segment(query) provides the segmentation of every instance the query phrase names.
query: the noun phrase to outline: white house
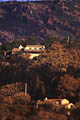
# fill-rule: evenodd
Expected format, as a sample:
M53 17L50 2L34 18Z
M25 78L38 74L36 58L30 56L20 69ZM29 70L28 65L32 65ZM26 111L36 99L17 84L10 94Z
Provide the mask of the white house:
M59 107L64 107L66 109L70 109L75 105L73 103L69 103L69 100L65 99L51 99L45 98L44 101L42 101L38 100L37 102L37 106L44 106L42 105L47 104L48 106L48 104L53 106L54 108L54 106Z
M35 57L39 56L43 51L44 53L45 47L44 45L26 45L25 49L24 47L24 52L30 53L30 57L28 58L33 59Z
M62 99L61 101L61 105L69 104L69 101L66 99Z
M51 103L57 105L62 105L69 104L69 101L66 99L46 99L48 100L43 100L47 103Z
M72 103L68 103L70 104L66 104L65 107L66 109L70 109L75 105Z
M31 54L28 56L30 56L29 59L33 59L33 58L38 56L43 52L45 51L45 46L43 45L26 45L26 47L24 47L21 45L17 48L13 48L12 50L12 54L17 54L15 53L24 51L24 54L27 53Z
M45 47L44 45L26 45L25 49L23 50L28 51L36 51L34 52L44 51Z

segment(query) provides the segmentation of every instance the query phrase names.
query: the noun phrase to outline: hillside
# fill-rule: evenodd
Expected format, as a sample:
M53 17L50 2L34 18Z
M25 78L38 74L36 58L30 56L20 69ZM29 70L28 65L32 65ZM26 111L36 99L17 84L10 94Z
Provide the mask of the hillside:
M1 56L0 61L0 111L0 120L50 120L67 120L67 116L63 112L65 111L62 107L55 110L55 106L53 107L48 106L44 106L44 108L36 109L34 105L34 101L39 100L44 100L45 97L50 98L56 99L57 98L65 98L76 105L74 109L71 110L71 114L70 116L71 120L80 120L80 49L74 48L65 47L63 44L58 43L54 43L49 50L44 52L42 55L37 58L32 59L34 60L29 60L27 56L22 55L10 56L12 57ZM28 94L25 96L24 92L25 90L25 83L26 81L28 85L27 90Z
M40 41L47 37L58 37L59 39L63 39L67 37L69 35L73 38L77 37L78 39L80 36L80 4L79 0L70 0L66 1L62 0L55 0L52 2L27 2L29 3L23 2L24 3L16 2L10 2L0 3L0 42L3 42L7 40L10 41L18 39L25 40L23 39L27 39L27 37L32 36L36 37L38 41Z

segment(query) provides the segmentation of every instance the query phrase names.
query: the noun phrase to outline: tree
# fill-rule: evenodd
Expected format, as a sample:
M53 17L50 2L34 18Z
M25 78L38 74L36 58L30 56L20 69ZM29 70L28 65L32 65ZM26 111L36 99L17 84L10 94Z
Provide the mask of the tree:
M7 41L3 43L1 47L1 50L5 50L4 51L12 49L11 48L11 46L9 42Z
M45 89L44 82L40 80L40 75L38 74L37 73L36 78L33 83L33 92L34 90L33 94L32 98L33 97L32 99L34 99L36 103L36 100L41 99L43 100L45 96Z
M75 102L76 101L78 96L76 96L77 90L79 89L79 85L80 85L78 80L77 80L72 76L71 76L68 74L63 75L65 76L61 76L59 81L57 87L58 96L62 98L68 98L70 101Z
M80 107L76 107L78 108L72 109L71 114L71 120L80 120Z
M58 39L56 38L47 38L40 44L45 45L46 49L50 49L50 48L53 43L57 43L58 41Z
M35 45L36 43L36 38L34 37L30 37L24 42L28 45Z

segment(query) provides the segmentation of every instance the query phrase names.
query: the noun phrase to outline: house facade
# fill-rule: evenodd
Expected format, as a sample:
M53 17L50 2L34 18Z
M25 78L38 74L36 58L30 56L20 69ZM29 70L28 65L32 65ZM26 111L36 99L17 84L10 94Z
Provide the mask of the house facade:
M33 52L40 52L45 50L45 46L43 45L26 45L26 48L25 46L24 51L30 52L28 51Z
M65 99L49 99L45 98L44 101L42 101L38 100L37 103L38 108L39 106L43 106L44 104L54 106L52 107L56 106L56 109L58 107L62 107L66 109L70 109L75 105L71 103L70 104L69 100Z
M30 53L30 57L28 58L33 59L35 57L39 56L41 53L45 51L45 46L43 45L26 45L25 49L24 47L24 52Z
M21 52L25 54L25 53L29 53L30 55L29 54L29 59L33 59L33 58L38 56L43 52L45 51L45 46L43 45L26 45L26 47L24 47L21 45L20 44L19 48L13 48L12 50L12 54L20 53Z
M70 104L66 104L65 107L66 109L70 109L75 105L72 103L68 103Z
M54 104L57 105L62 105L69 104L69 101L66 99L48 99L43 101L45 101L45 103L49 103L50 105L50 103L54 105Z

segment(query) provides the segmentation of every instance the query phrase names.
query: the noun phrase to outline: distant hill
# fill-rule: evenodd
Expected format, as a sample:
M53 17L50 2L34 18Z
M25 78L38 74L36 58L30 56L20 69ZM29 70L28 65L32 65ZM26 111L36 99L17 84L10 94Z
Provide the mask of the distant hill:
M65 38L69 35L73 38L77 38L80 37L80 0L54 0L51 2L27 2L8 2L0 3L0 42L16 40L17 39L23 40L30 36L32 36L36 37L39 42L47 37L56 37L60 39L64 39Z

